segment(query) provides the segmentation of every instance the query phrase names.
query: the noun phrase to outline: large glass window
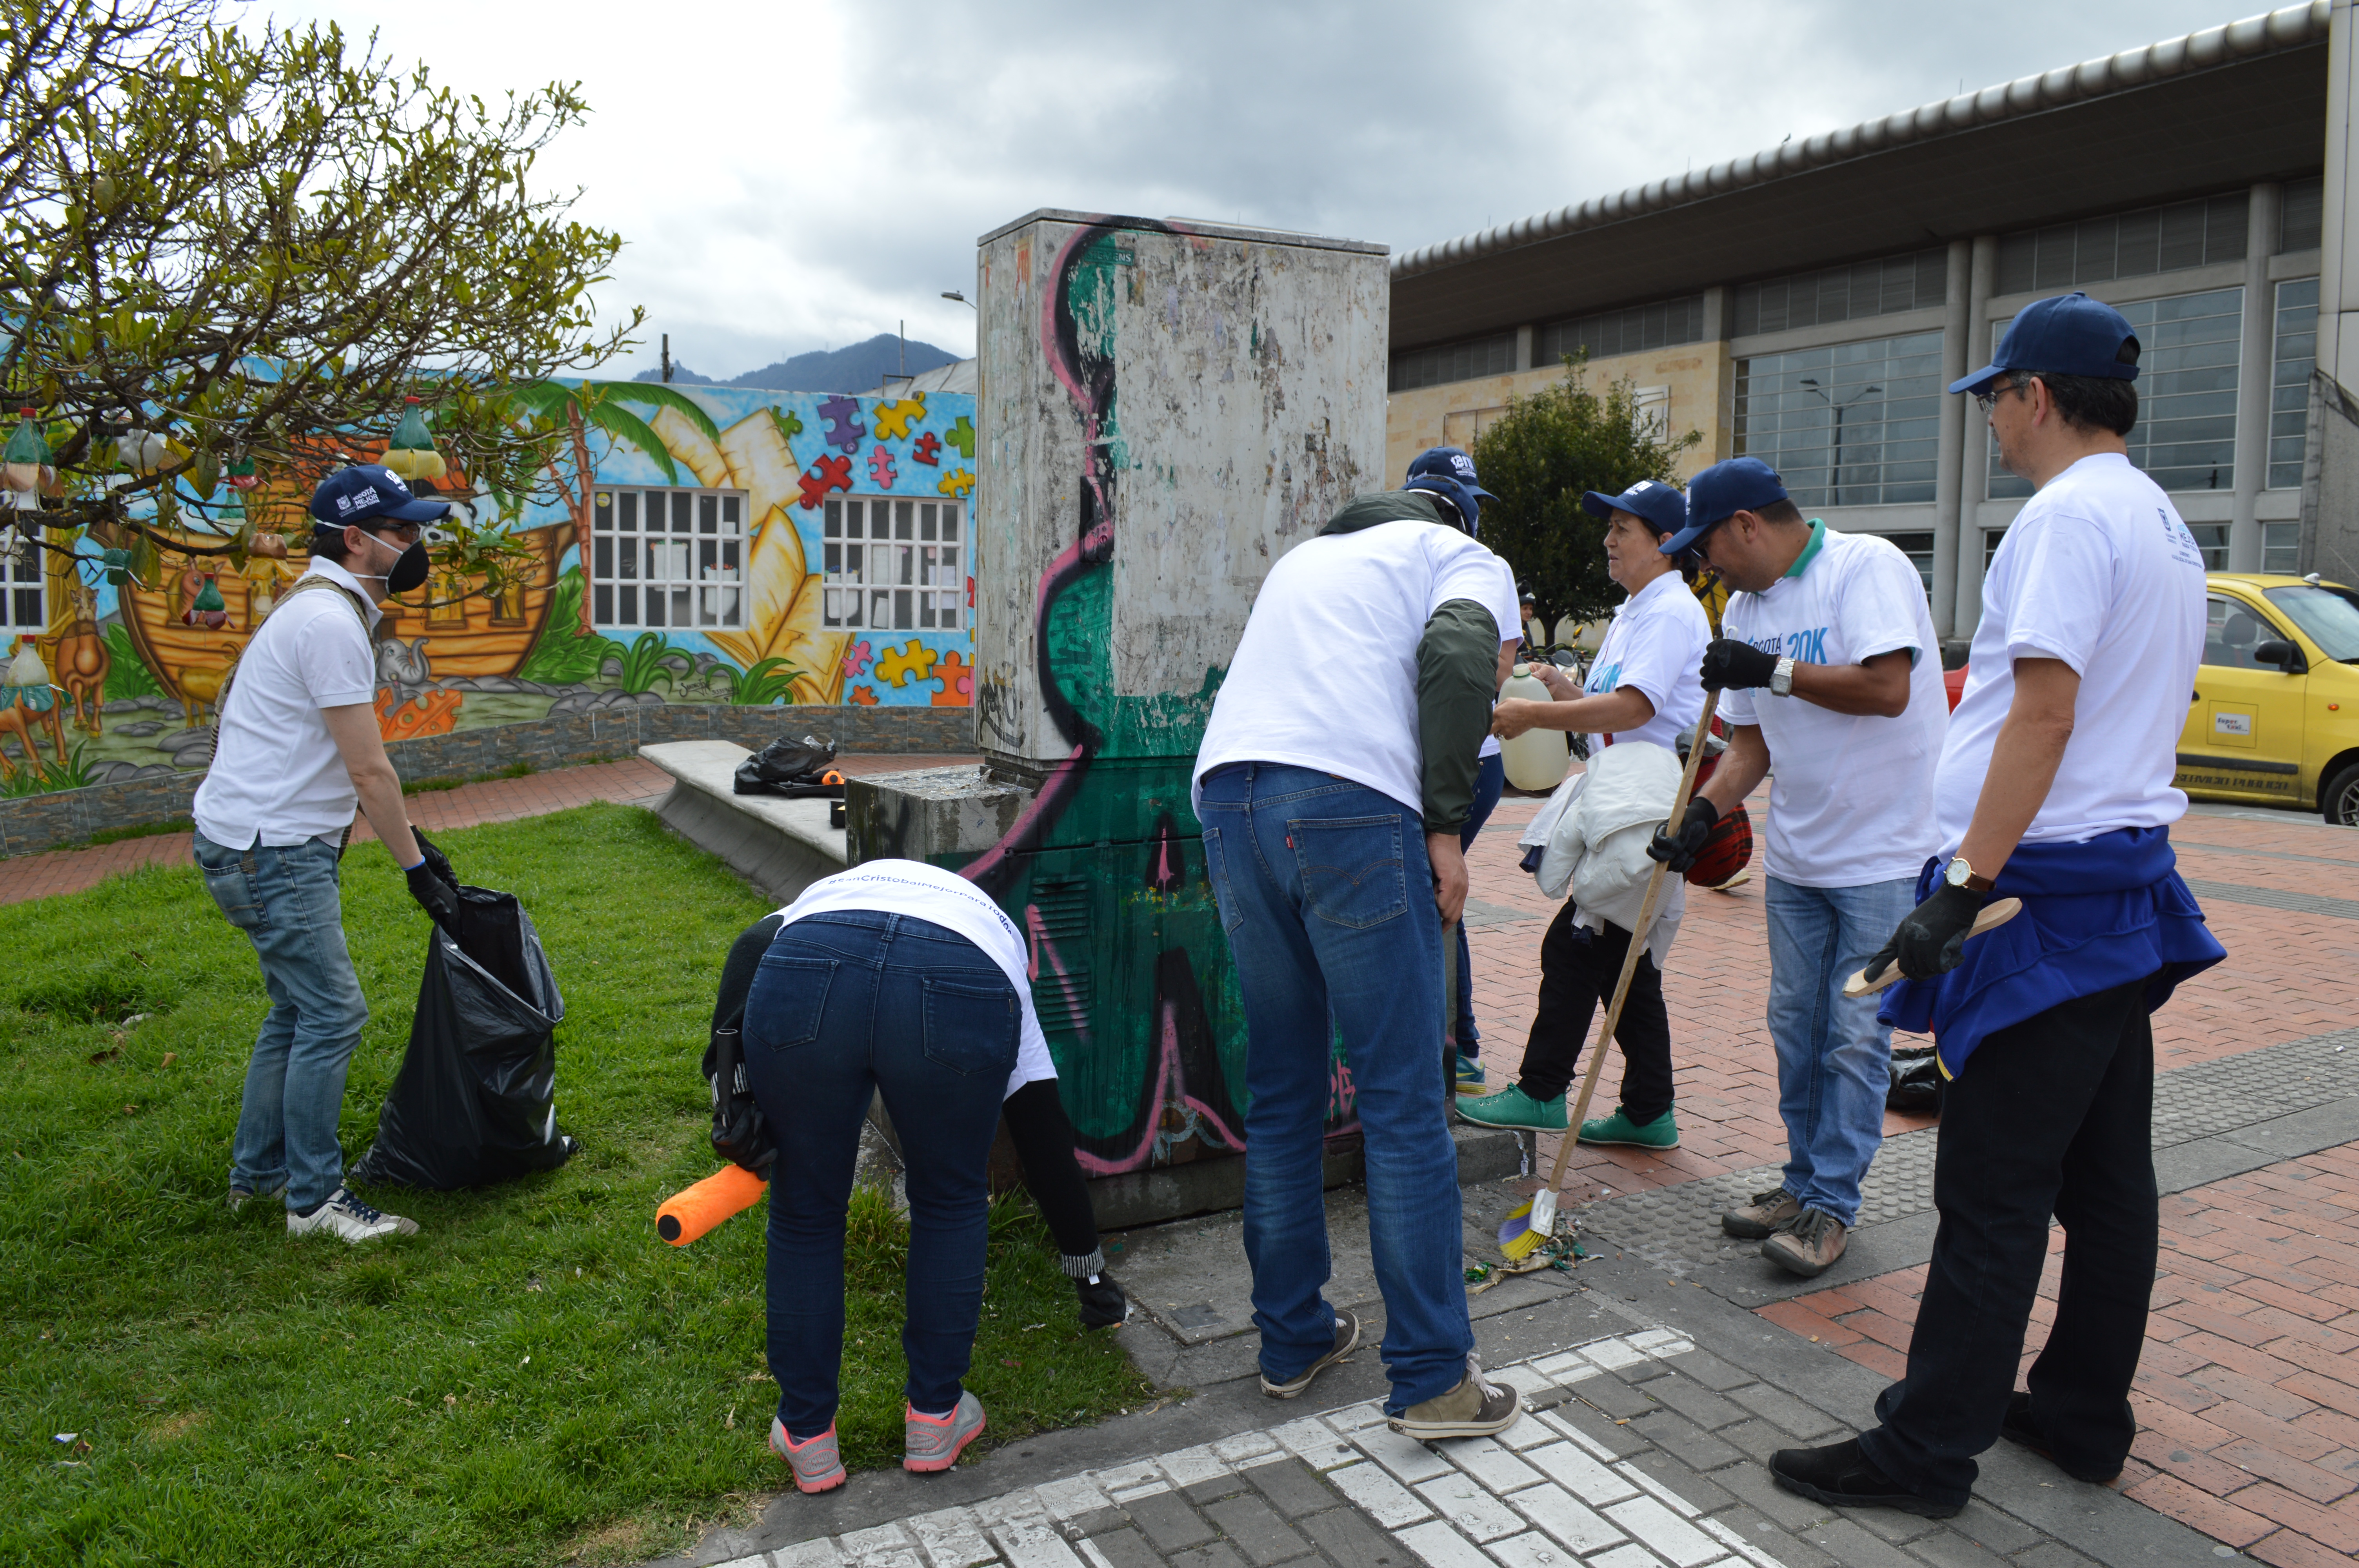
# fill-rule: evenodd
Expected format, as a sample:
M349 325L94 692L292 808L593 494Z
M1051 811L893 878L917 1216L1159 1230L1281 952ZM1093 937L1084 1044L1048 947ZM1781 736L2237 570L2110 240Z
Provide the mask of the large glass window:
M1516 335L1513 331L1467 342L1411 350L1392 356L1388 390L1395 392L1514 372Z
M1885 536L1908 557L1923 580L1930 601L1932 589L1935 555L1935 535L1930 532L1893 533Z
M2267 485L2272 489L2298 489L2302 482L2309 385L2314 365L2320 281L2313 277L2284 281L2277 286L2268 460Z
M2147 276L2244 258L2246 250L2248 191L2237 192L2004 235L1998 244L1996 292L2002 295L2064 290L2116 278Z
M1593 314L1543 326L1538 332L1534 362L1537 368L1560 364L1565 357L1584 351L1593 360L1701 341L1704 327L1701 294L1673 300Z
M1805 508L1929 502L1934 499L1941 334L1938 330L1740 360L1736 366L1734 451L1759 458L1778 470L1796 505Z
M824 626L878 630L948 630L962 625L965 581L961 503L853 497L825 501L823 517Z
M2242 290L2241 287L2118 306L2141 343L2138 420L2126 438L2129 459L2166 491L2232 490ZM1994 497L2029 496L2033 488L2001 467L1995 439L1988 444L1989 494ZM2190 525L2207 555L2225 548L2225 524ZM1993 323L1991 341L1995 350L2010 322Z
M1734 330L1740 336L1841 322L1943 305L1946 292L1946 251L1939 248L1741 285L1735 293Z
M593 622L609 628L734 628L743 626L742 580L743 492L687 489L599 489L594 492L592 579Z
M2322 222L2322 178L2315 178L2288 182L2283 188L2278 235L2276 249L2277 254L2319 248L2321 244Z

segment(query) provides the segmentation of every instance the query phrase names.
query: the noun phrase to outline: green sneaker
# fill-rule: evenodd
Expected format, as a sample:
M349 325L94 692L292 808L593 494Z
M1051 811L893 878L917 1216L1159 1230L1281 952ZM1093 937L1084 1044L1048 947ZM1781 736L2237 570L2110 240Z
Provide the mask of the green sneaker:
M1578 1141L1583 1144L1625 1146L1655 1150L1676 1149L1680 1140L1672 1111L1668 1110L1651 1122L1642 1125L1634 1122L1620 1109L1603 1119L1583 1121Z
M1517 1087L1512 1085L1498 1093L1485 1097L1459 1099L1457 1108L1461 1119L1474 1124L1500 1128L1563 1131L1568 1126L1565 1098L1561 1095L1547 1101L1535 1101Z

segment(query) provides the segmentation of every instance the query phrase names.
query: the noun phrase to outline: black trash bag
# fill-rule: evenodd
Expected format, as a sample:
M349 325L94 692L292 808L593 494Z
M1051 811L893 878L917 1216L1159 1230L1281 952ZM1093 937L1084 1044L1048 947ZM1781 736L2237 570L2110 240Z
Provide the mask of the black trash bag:
M827 778L837 755L836 742L806 734L799 742L783 737L745 759L735 771L733 788L737 795L765 795L792 798L843 798L844 789L840 776L831 783Z
M381 1109L376 1140L350 1173L355 1183L448 1190L484 1185L557 1168L579 1145L556 1126L553 1031L565 1008L533 924L515 895L462 885L456 932L434 928L406 1057Z
M1944 1082L1934 1047L1896 1049L1891 1053L1886 1109L1911 1114L1940 1113Z

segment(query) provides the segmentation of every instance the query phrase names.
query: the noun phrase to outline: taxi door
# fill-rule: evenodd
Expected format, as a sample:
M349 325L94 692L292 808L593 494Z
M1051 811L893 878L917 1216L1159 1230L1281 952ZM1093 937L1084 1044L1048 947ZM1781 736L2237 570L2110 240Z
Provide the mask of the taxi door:
M2291 642L2291 635L2257 604L2215 587L2207 594L2206 632L2201 664L2179 748L2177 784L2192 794L2295 806L2299 804L2306 677L2253 659L2253 648L2274 640Z

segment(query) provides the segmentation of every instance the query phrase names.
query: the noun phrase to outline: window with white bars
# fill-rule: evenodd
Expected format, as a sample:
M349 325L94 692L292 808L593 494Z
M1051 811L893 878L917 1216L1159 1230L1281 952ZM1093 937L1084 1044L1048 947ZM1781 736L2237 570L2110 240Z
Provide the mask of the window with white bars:
M850 496L826 500L823 514L824 626L884 631L959 629L963 623L966 576L962 502Z
M593 621L599 627L683 629L743 627L744 492L681 488L599 488L594 491L591 581Z
M0 593L0 625L12 632L38 633L49 625L46 605L44 553L32 544L11 538L12 547L0 554L0 586L5 586L5 593Z

